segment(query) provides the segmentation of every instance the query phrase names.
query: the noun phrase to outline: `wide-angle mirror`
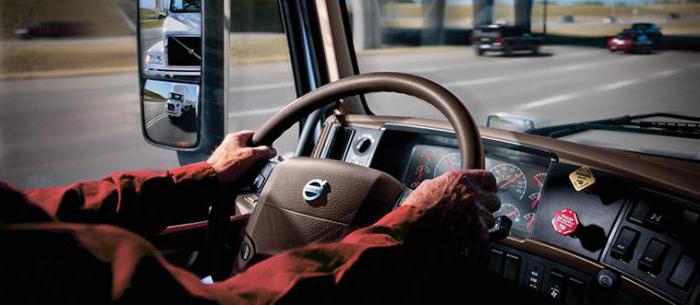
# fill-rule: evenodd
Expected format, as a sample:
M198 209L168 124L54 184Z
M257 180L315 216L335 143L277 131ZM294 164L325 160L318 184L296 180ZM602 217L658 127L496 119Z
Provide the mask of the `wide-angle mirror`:
M138 27L142 115L143 130L148 141L166 147L180 149L194 148L199 144L200 112L200 91L202 64L202 0L138 0L139 20Z

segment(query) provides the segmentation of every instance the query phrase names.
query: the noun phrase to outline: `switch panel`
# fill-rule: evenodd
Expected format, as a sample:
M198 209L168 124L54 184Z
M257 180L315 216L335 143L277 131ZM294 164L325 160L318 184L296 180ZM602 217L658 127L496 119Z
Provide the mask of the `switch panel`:
M614 258L627 261L631 258L639 236L639 232L636 231L625 226L620 232L611 249L610 255Z
M503 278L508 279L506 280L517 281L520 271L521 260L519 256L515 255L508 253L510 254L506 254L504 263L503 274Z
M669 282L675 286L682 289L686 289L693 276L696 266L695 260L691 257L685 254L682 254L675 266L671 275L669 278Z
M549 279L548 284L546 291L546 296L553 301L558 302L563 299L563 297L565 286L565 278L563 274L557 271L551 271L549 275Z
M639 260L639 268L643 271L655 274L659 273L660 269L663 264L668 248L667 244L656 239L651 239L644 252L642 256Z

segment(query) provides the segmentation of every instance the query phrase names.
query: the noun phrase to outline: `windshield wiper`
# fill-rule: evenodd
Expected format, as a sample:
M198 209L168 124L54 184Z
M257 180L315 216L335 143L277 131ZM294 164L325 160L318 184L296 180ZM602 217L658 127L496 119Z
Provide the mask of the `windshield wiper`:
M628 115L607 119L576 123L559 125L547 127L530 129L527 133L545 136L555 138L559 138L586 131L593 130L602 130L628 132L697 139L700 139L700 118L696 117L666 113L652 113L632 116ZM672 120L644 120L649 118L670 119Z

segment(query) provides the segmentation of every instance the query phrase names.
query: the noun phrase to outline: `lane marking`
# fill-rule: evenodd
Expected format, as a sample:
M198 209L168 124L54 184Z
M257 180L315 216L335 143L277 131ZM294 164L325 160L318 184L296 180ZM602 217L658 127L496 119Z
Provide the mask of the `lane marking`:
M570 93L566 94L558 95L535 101L523 104L519 108L523 109L527 109L549 105L573 99L582 95L578 93Z
M159 121L167 116L167 112L166 114L165 112L158 115L149 121L146 125L146 129L149 129Z
M233 112L232 112L228 114L228 118L234 118L239 117L252 116L270 114L278 112L285 107L283 106L277 106L279 107L266 108L254 109L245 111Z
M616 82L601 86L596 87L595 90L598 91L606 91L613 90L621 88L635 84L641 82L641 80L639 79L632 79L628 80L625 80Z
M445 83L444 82L443 86L448 87L456 87L463 86L478 85L498 82L502 81L508 78L504 77L490 77L492 78L487 78L471 80L458 81Z
M677 74L681 72L681 69L669 69L671 70L666 70L657 72L652 74L651 76L654 77L666 77Z
M292 82L281 82L279 83L273 83L257 85L246 86L236 87L232 87L229 92L243 92L256 91L285 88L294 86Z

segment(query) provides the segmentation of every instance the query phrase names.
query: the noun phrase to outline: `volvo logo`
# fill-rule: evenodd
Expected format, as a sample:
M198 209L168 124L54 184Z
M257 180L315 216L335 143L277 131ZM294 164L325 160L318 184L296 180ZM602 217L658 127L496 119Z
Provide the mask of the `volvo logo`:
M318 200L324 196L329 190L329 185L327 181L319 179L313 179L306 184L302 192L303 199L308 203L312 203Z

